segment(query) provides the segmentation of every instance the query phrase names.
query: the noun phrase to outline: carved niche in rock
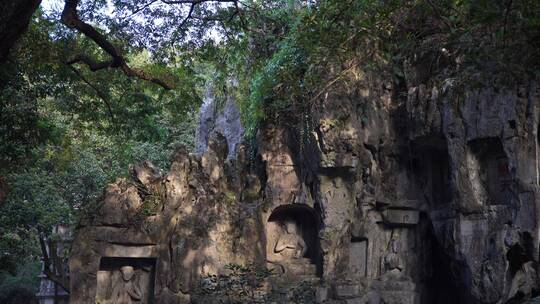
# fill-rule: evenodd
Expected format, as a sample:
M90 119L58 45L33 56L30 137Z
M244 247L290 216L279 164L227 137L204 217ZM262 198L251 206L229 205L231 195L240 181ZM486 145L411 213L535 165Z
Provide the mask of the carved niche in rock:
M399 276L404 269L404 263L401 252L400 247L400 243L397 239L393 238L390 241L390 245L387 252L382 259L382 274L388 274L394 276Z
M505 204L509 203L512 197L513 180L510 170L508 158L505 153L501 142L499 138L483 138L474 140L469 142L468 164L470 178L474 193L478 201L494 205L499 204Z
M420 216L418 210L393 208L383 210L383 222L389 226L413 226L418 224Z
M291 204L276 208L269 217L266 229L267 243L267 258L270 263L278 264L282 266L284 270L294 274L315 274L317 269L319 252L318 237L318 223L313 209L308 206L299 204Z
M411 158L410 163L410 170L412 174L412 178L416 182L418 191L421 191L415 196L425 198L433 209L442 209L448 206L452 199L450 175L449 158L446 140L441 136L435 135L416 138L411 144L411 149L407 151Z
M153 293L155 272L154 274L155 259L145 258L129 258L103 257L100 263L100 269L97 274L97 284L96 303L105 304L142 304L153 303Z
M368 256L368 239L364 238L356 238L352 237L349 252L349 267L350 273L360 277L367 277L368 273L368 263L369 265Z

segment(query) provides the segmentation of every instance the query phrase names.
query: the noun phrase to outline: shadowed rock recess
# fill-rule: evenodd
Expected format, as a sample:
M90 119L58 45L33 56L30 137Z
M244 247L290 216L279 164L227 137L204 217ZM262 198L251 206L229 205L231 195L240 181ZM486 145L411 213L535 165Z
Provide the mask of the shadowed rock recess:
M109 186L101 200L78 227L70 257L71 299L73 303L279 303L384 303L388 304L439 303L524 303L537 296L540 290L538 271L540 240L539 133L540 91L535 80L500 88L490 87L467 89L419 85L397 88L376 77L366 77L346 86L336 85L314 102L311 108L313 127L301 136L298 131L278 122L263 123L250 149L239 143L232 158L224 135L214 134L201 157L178 150L173 156L169 172L163 175L147 163L131 167L132 179L119 179Z

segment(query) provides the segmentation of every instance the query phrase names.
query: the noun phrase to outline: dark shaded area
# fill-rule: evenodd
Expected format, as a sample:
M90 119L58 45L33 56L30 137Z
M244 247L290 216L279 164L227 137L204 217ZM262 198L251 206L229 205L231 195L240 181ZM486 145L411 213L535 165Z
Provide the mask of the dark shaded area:
M533 260L534 247L533 243L533 239L529 232L524 232L520 234L520 243L512 245L507 252L506 257L509 263L509 270L512 276L516 274L516 272L522 268L522 265L529 261Z
M431 271L430 276L426 278L425 291L423 295L422 303L439 304L457 304L455 303L467 304L472 303L466 292L468 289L465 278L467 278L466 268L460 267L444 250L437 239L432 225L430 222L428 234L425 236L430 246L429 258Z
M515 276L519 270L525 270L524 264L530 261L533 261L534 245L533 246L534 241L530 233L524 232L520 234L520 239L519 243L512 245L509 249L506 254L506 258L509 266L508 271L511 278ZM516 295L505 303L510 304L524 303L522 302L528 297L519 290ZM532 296L537 296L539 290L533 291Z
M452 202L452 197L450 175L449 158L446 140L441 136L435 135L433 136L428 136L416 139L411 143L410 150L410 168L420 191L422 191L423 198L427 200L432 208L437 209L446 207Z
M105 271L115 270L123 266L131 266L137 269L152 269L155 267L156 259L154 258L140 258L118 257L102 257L100 261L100 270L107 270Z
M19 289L15 289L11 291L11 292L7 294L3 294L1 298L2 302L0 303L5 304L38 304L38 300L36 299L35 294L28 292L28 290L27 290L23 288Z
M38 7L42 0L18 0L16 1L4 1L0 2L0 64L5 63L10 50L18 39L27 29L32 15ZM1 82L0 87L2 87Z
M319 238L318 239L319 225L318 216L315 210L307 205L299 204L292 204L277 207L269 217L268 222L276 222L282 225L287 222L294 222L296 225L298 230L308 247L304 257L310 259L316 266L318 275L322 274L322 262Z

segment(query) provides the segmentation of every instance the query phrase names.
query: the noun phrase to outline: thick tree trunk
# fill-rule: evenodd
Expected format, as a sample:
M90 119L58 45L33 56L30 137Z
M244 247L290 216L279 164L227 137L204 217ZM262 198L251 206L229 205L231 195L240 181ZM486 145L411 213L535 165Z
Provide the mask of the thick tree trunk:
M0 206L2 205L4 201L7 196L9 189L6 179L2 176L0 176Z
M42 0L19 0L15 1L0 1L0 64L6 61L10 50L18 39L27 29L32 15L38 7Z

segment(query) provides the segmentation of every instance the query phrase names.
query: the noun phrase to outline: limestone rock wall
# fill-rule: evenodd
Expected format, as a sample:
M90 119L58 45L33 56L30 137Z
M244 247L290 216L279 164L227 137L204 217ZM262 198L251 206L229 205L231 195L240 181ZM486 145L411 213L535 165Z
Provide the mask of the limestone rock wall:
M150 290L155 303L190 303L190 293L197 284L201 275L220 271L227 263L241 263L248 261L264 265L264 237L259 215L255 213L257 201L252 201L239 205L248 191L258 193L260 185L251 182L252 176L250 172L237 170L233 163L226 161L228 151L225 139L221 136L209 142L209 148L201 158L179 150L173 157L170 171L162 177L148 163L130 168L133 176L130 180L119 180L107 188L95 211L81 222L74 240L69 264L71 272L71 302L76 303L96 303L98 293L103 295L103 303L115 303L120 300L115 297L114 288L128 290L118 278L121 268L128 265L143 274L147 272L151 276L150 285L139 283L141 289ZM112 278L101 282L99 277ZM238 156L237 163L243 158Z
M208 146L208 142L214 133L219 132L226 138L229 150L228 159L234 159L236 156L237 146L241 143L243 134L243 128L240 119L240 113L237 105L232 97L228 96L220 98L225 100L221 101L216 98L212 87L208 87L203 102L200 109L196 148L198 153L203 154L206 150Z
M485 88L460 92L421 85L408 87L406 99L396 98L390 87L380 80L378 87L333 90L315 107L318 123L315 134L321 159L317 180L321 215L324 226L321 232L325 279L333 284L333 298L364 299L375 296L385 303L505 303L525 298L538 290L537 262L538 257L539 155L538 132L540 108L540 94L535 82L529 82L506 89ZM351 286L361 286L350 295ZM360 265L361 271L352 266Z
M133 167L131 180L120 180L110 186L92 213L82 221L77 231L70 258L72 301L76 303L94 303L98 294L110 300L116 290L133 289L127 274L133 267L137 277L150 277L146 287L156 303L209 303L193 296L197 285L206 275L225 273L226 264L252 264L277 270L259 291L287 294L287 288L306 281L315 298L304 303L517 303L539 291L537 268L540 244L539 218L540 196L539 178L540 158L539 141L540 91L536 82L531 81L502 88L458 89L447 83L441 87L410 83L400 89L380 75L362 77L346 85L337 84L313 104L311 119L314 127L301 139L297 130L276 122L264 124L259 131L255 151L249 151L240 143L231 158L226 139L219 135L209 140L207 149L201 157L178 151L173 157L170 171L162 177L149 163Z

